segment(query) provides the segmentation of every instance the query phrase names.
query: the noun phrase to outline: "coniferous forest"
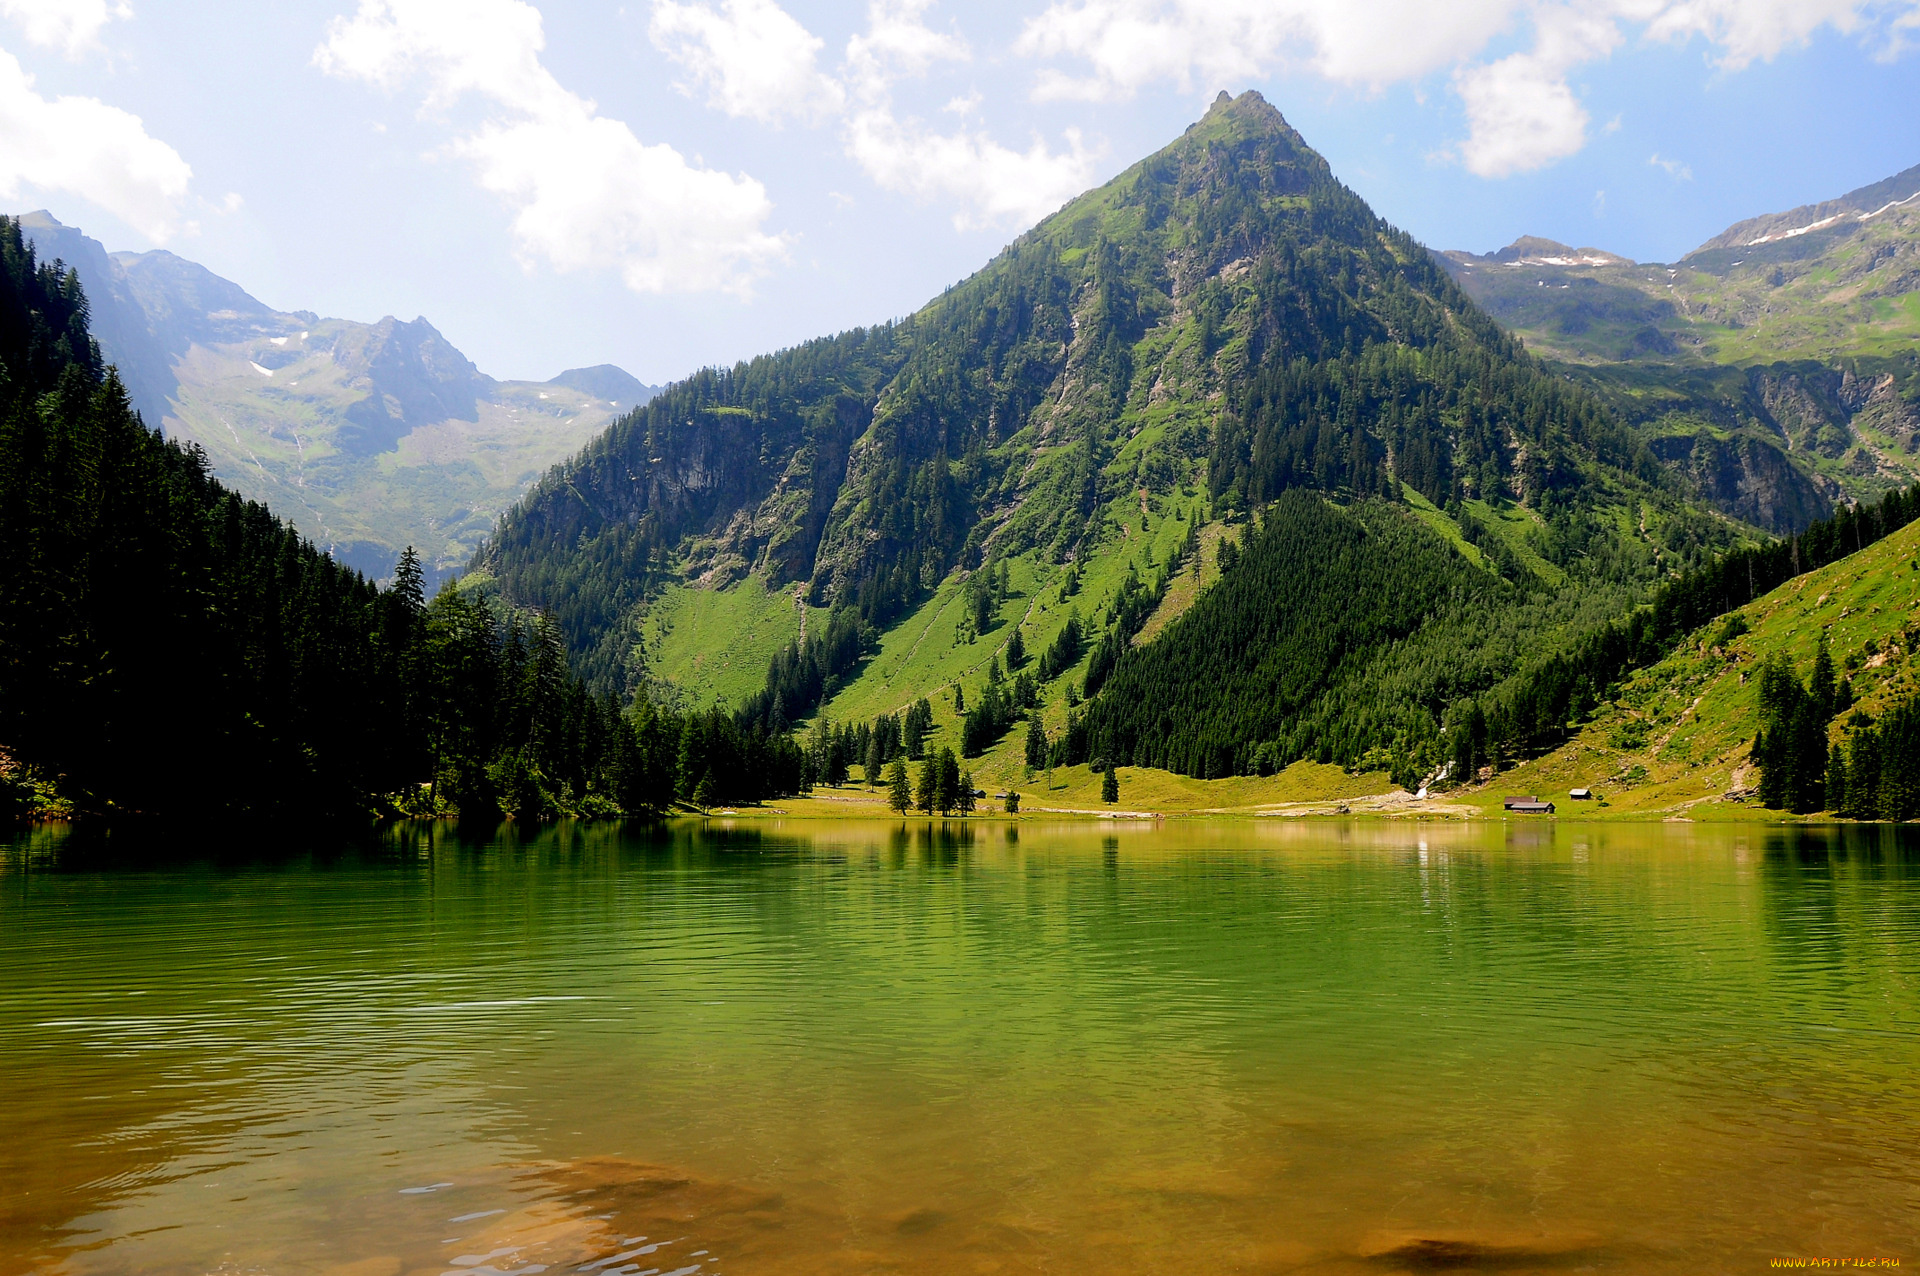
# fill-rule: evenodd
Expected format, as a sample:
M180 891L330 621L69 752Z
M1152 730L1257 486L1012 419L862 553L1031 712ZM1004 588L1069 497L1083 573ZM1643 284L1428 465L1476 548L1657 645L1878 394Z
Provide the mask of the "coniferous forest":
M46 802L81 813L183 817L215 813L363 818L377 812L475 816L658 812L702 784L715 800L751 800L798 787L802 761L797 744L721 717L623 710L612 698L592 696L570 670L563 640L552 620L509 608L484 592L449 589L428 601L410 553L388 589L376 587L210 477L203 455L168 442L139 419L88 333L88 304L74 272L36 259L15 221L0 219L0 545L0 747L6 751L8 805Z

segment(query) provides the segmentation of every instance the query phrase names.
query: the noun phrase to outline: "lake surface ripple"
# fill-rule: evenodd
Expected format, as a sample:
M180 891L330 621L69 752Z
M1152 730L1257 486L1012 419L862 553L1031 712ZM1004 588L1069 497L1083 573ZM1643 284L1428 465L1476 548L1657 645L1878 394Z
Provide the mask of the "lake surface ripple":
M1132 826L718 821L662 828L562 825L531 836L411 825L374 846L316 853L216 830L147 871L110 866L49 833L11 843L0 862L0 1270L56 1272L687 1276L846 1272L1756 1271L1789 1257L1920 1258L1920 841L1915 830L1693 825L1224 823Z

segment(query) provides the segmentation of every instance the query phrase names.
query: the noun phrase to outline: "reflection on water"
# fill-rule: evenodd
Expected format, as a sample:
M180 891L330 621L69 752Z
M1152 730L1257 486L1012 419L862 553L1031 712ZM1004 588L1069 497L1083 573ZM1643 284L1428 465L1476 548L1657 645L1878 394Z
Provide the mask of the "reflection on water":
M0 1054L9 1068L0 1171L0 1262L7 1271L612 1274L893 1271L1732 1271L1794 1256L1920 1256L1920 843L1913 830L1529 823L1463 826L1258 822L1179 826L714 822L661 829L563 826L536 835L414 825L374 847L312 849L217 832L138 872L122 847L77 847L45 834L13 846L0 873Z

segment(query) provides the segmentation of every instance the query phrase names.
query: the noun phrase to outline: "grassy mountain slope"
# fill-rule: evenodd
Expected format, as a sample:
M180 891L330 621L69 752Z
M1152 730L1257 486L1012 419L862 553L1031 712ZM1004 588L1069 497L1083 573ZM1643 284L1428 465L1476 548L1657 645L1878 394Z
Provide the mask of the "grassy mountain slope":
M1739 223L1672 265L1635 263L1606 253L1527 238L1496 254L1446 253L1447 265L1468 292L1543 357L1561 362L1652 433L1662 459L1688 472L1721 509L1778 531L1805 526L1833 496L1871 497L1920 474L1920 166L1837 199Z
M1784 652L1803 679L1811 668L1822 633L1853 688L1859 711L1878 719L1893 702L1920 689L1912 652L1920 636L1920 524L1913 524L1854 555L1794 579L1738 612L1751 631L1722 641L1726 617L1703 627L1667 659L1634 675L1569 744L1457 799L1497 813L1503 794L1539 793L1559 801L1563 813L1580 809L1564 800L1570 787L1592 787L1615 812L1753 813L1751 800L1731 801L1724 795L1750 790L1756 782L1749 756L1759 720L1757 669L1772 653Z
M739 707L761 688L774 654L802 635L804 624L824 624L825 612L808 606L794 590L769 590L759 578L750 576L728 589L707 589L678 584L665 587L649 606L636 639L656 680L652 693L659 700L684 699L690 708Z
M1526 576L1548 595L1521 628L1530 642L1569 624L1585 596L1620 606L1655 578L1745 534L1703 510L1616 413L1537 367L1412 240L1374 217L1269 105L1254 94L1218 102L1180 140L1052 216L914 316L689 378L622 420L530 491L476 561L515 601L552 611L595 684L614 688L649 679L740 702L696 669L741 667L766 634L726 620L758 604L686 600L688 593L804 594L810 638L851 623L856 661L798 651L792 684L756 710L786 723L808 716L823 695L833 721L864 720L928 696L941 732L954 732L953 684L976 703L990 662L1016 622L1036 660L1077 606L1093 643L1114 636L1116 595L1129 573L1153 583L1192 530L1233 523L1296 487L1352 502L1389 492L1481 574ZM1010 588L984 626L964 615L980 572L1006 570ZM1089 655L1040 689L1050 730L1063 730L1068 686L1085 677ZM1059 596L1070 574L1080 594Z
M412 543L433 578L465 564L505 508L554 462L571 453L652 391L616 368L576 369L546 383L498 382L482 374L424 320L368 324L272 310L229 281L165 251L108 254L98 242L40 212L20 219L41 257L64 260L78 271L93 305L93 328L107 360L120 368L135 409L171 437L202 446L218 478L251 499L265 501L338 559L377 577L389 575L401 549Z

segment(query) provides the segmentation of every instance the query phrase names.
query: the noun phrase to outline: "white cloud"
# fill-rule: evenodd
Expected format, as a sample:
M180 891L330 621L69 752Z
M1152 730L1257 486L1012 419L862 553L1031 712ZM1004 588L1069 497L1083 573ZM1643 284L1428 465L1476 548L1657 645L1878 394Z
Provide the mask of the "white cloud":
M691 73L695 82L706 89L709 104L733 116L775 124L788 116L814 120L839 108L845 97L840 85L817 69L816 58L824 43L771 0L724 0L722 12L704 4L656 0L650 30L654 44Z
M1462 69L1454 82L1465 108L1470 130L1468 139L1459 145L1459 155L1467 170L1483 177L1500 177L1536 169L1578 152L1585 145L1585 131L1589 116L1562 77L1530 55L1514 55L1488 65Z
M1375 0L1370 4L1345 0L1058 0L1027 23L1016 45L1017 52L1036 58L1073 58L1086 62L1090 73L1076 76L1051 67L1041 73L1038 97L1116 100L1160 80L1206 91L1295 62L1335 81L1379 85L1420 77L1472 55L1512 22L1520 0Z
M844 70L855 105L845 126L846 151L878 186L925 200L944 199L961 205L952 220L960 230L1000 225L1031 225L1089 186L1095 158L1074 129L1067 132L1065 151L1055 152L1037 137L1024 153L999 144L984 131L963 129L949 135L927 130L918 120L899 118L891 98L891 86L901 77L922 78L939 62L968 62L972 51L958 34L934 30L923 20L932 0L871 0L868 30L849 39ZM963 117L980 103L977 95L951 100L944 109Z
M1648 162L1650 166L1661 168L1677 180L1690 181L1694 178L1689 164L1677 160L1663 159L1657 152L1651 155Z
M616 268L631 289L654 292L718 289L744 294L769 263L786 255L786 240L761 229L773 209L760 182L692 165L669 145L644 145L625 123L599 115L594 104L568 91L546 70L539 57L544 40L540 13L522 0L363 0L353 18L335 18L313 61L328 74L362 79L389 89L424 79L426 110L446 109L470 95L493 106L495 117L453 142L451 151L475 163L479 183L515 208L514 241L524 262L542 258L557 270Z
M155 242L165 242L181 229L180 209L187 196L192 169L172 147L148 134L140 118L92 98L69 96L47 99L35 92L33 80L10 53L0 49L0 197L10 202L20 198L24 187L74 194L101 207Z
M1648 34L1657 39L1683 39L1697 35L1705 38L1719 50L1718 62L1731 69L1740 69L1756 61L1769 61L1788 48L1802 43L1823 26L1831 25L1843 33L1852 33L1872 21L1873 11L1906 9L1910 17L1920 7L1909 3L1888 4L1871 0L1681 0L1652 6L1658 11L1649 18Z
M822 42L772 0L687 0L655 0L651 32L655 44L687 71L715 109L768 123L841 114L845 151L880 187L918 198L956 203L955 225L963 229L1008 224L1029 225L1089 185L1094 160L1077 133L1068 134L1062 151L1036 138L1024 152L1006 147L976 127L943 134L898 114L891 93L900 80L925 78L939 65L968 63L973 53L956 31L938 29L926 19L934 0L870 0L866 28L850 38L836 76L828 76L816 66ZM965 121L981 104L979 94L952 98L944 109Z
M39 46L63 48L69 56L75 56L94 45L100 32L112 18L131 18L132 12L125 3L108 4L106 0L0 0L0 13L17 24L30 42Z
M1569 7L1537 12L1534 48L1483 65L1463 67L1454 76L1454 87L1463 102L1469 124L1469 136L1458 149L1467 170L1483 177L1501 177L1542 167L1578 152L1585 144L1589 116L1565 80L1570 67L1611 52L1621 38L1616 24Z
M1920 29L1919 0L1475 0L1055 0L1025 24L1015 51L1046 63L1036 71L1036 99L1114 100L1157 82L1206 91L1296 65L1336 82L1375 89L1447 70L1466 111L1470 134L1452 153L1473 172L1494 177L1537 168L1575 153L1585 144L1589 119L1567 79L1577 65L1609 55L1635 27L1648 40L1706 39L1720 64L1732 70L1776 56L1824 27L1865 36L1883 32L1881 56L1894 57L1908 46L1907 34ZM1532 47L1488 62L1477 62L1495 43L1531 23Z
M850 121L847 132L847 151L879 186L923 199L947 198L963 205L953 218L957 228L965 230L1005 224L1030 225L1058 208L1090 185L1095 156L1086 149L1077 130L1068 130L1066 151L1054 152L1037 138L1026 152L1013 151L983 133L963 131L948 136L926 131L913 121L901 122L887 109L860 112Z
M922 77L938 62L966 62L972 54L964 39L954 33L939 32L927 25L922 16L932 5L932 0L870 0L868 30L849 39L846 55L846 76L855 94L870 98L884 95L898 76Z

